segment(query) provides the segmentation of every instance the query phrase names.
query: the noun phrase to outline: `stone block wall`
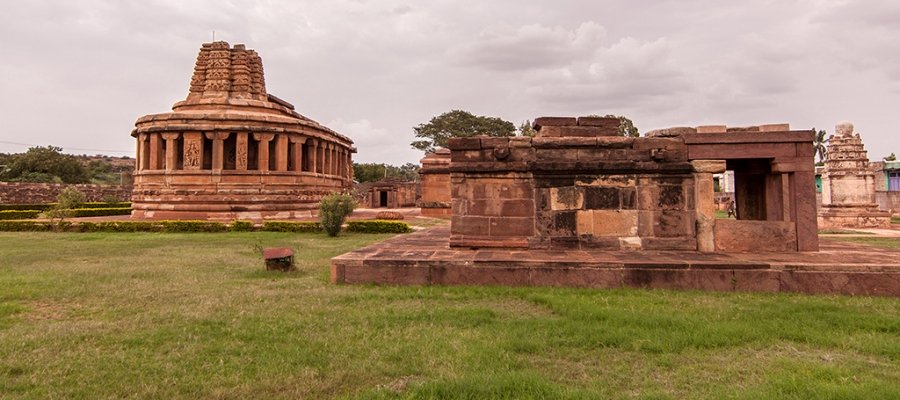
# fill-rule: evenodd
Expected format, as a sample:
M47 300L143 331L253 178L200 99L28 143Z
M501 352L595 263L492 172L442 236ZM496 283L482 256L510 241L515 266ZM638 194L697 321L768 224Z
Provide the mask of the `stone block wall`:
M451 179L449 167L450 163L450 150L439 147L435 152L427 154L421 161L421 167L419 171L420 177L420 190L421 196L418 202L422 215L432 217L449 218L451 214Z
M54 202L61 191L68 187L72 187L85 194L87 201L97 202L113 197L120 201L131 201L133 186L113 185L73 184L22 183L18 182L0 182L0 204L38 204Z
M608 118L539 118L535 123L539 133L537 137L488 138L484 137L451 139L452 206L451 245L474 247L514 247L538 249L645 249L696 250L694 179L684 142L674 138L631 138L615 136L618 122Z

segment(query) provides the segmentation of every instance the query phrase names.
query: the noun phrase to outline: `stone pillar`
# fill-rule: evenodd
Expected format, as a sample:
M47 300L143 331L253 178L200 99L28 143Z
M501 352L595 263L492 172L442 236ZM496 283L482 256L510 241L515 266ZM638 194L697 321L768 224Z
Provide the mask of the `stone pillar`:
M316 173L317 158L318 152L317 145L318 147L318 141L314 139L308 139L308 150L309 154L308 160L309 172Z
M198 170L202 168L202 156L204 151L203 146L203 140L202 133L198 132L188 132L183 134L184 140L184 152L183 157L184 161L183 164L185 170Z
M274 134L268 133L254 133L253 135L255 140L259 141L258 150L258 155L257 160L260 171L269 171L269 142L274 138Z
M224 142L228 137L230 133L226 132L207 132L205 135L207 139L213 140L212 157L212 170L222 170L224 166Z
M716 206L713 179L713 174L721 173L725 171L726 167L726 162L717 160L699 160L691 162L694 170L694 193L696 208L696 218L697 250L703 252L715 252L715 239L714 234Z
M345 155L345 151L343 147L339 147L338 150L338 164L337 168L338 170L337 174L341 179L345 178L345 161L346 163Z
M248 133L244 132L239 132L241 133L237 133L236 139L235 160L235 169L245 171L248 167Z
M176 141L180 135L179 133L162 133L162 138L166 141L165 160L165 169L168 171L177 170L177 145Z
M323 175L325 171L324 167L325 163L325 150L328 143L320 142L317 151L317 159L316 172Z
M322 166L322 172L326 175L332 175L331 170L332 166L334 163L334 143L325 143L325 159L323 160L326 164Z
M136 157L134 169L138 171L142 169L142 140L143 134L139 134L136 138Z
M293 163L294 167L294 171L298 172L302 172L302 165L304 160L303 149L303 145L306 141L305 137L298 136L293 134L290 138L291 145L294 146L295 150L293 154L294 158Z
M149 169L153 170L157 170L162 169L162 163L163 153L161 135L157 133L153 133L149 135L150 142L149 146L150 150L149 165Z
M139 135L139 146L140 150L139 161L141 170L146 170L150 169L150 156L149 135L143 133Z
M818 251L818 233L816 196L815 181L815 172L805 171L799 171L789 175L789 185L792 196L791 195L793 213L796 217L795 221L797 232L797 239L798 251Z
M288 163L288 138L286 134L278 134L276 138L275 157L275 171L287 171Z

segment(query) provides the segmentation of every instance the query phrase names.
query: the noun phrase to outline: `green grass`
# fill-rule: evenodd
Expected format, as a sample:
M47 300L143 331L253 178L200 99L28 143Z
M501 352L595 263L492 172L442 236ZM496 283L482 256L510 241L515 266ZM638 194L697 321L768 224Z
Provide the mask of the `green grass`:
M862 244L885 248L900 249L900 238L892 237L843 237L836 236L828 238L831 239Z
M769 398L861 399L900 398L900 299L890 298L632 290L593 290L553 288L336 286L328 283L329 257L388 236L347 234L331 240L320 234L252 232L223 234L0 233L0 398L342 398L385 399L392 398L507 399L532 398L750 399ZM297 250L298 273L265 272L255 247L290 246Z
M874 233L862 231L853 230L845 229L824 229L818 231L818 234L841 235L847 234L858 235L875 235Z
M896 216L891 218L891 223L894 224L900 224L900 217L896 217Z

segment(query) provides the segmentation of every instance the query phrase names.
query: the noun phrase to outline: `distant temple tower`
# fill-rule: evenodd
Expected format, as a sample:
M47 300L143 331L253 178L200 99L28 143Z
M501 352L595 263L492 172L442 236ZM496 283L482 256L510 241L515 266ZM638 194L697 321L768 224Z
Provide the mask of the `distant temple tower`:
M890 228L890 213L879 211L875 199L874 173L869 170L869 161L859 134L854 134L854 125L848 121L836 124L834 136L829 137L824 170L822 176L822 207L819 211L819 227L823 229L856 228Z
M187 99L175 104L169 113L147 115L138 119L131 134L137 140L137 163L134 175L133 218L278 219L313 215L321 198L330 192L346 190L352 186L352 169L351 154L355 152L352 140L297 113L292 105L266 92L261 57L241 44L232 47L225 42L204 43L198 55Z

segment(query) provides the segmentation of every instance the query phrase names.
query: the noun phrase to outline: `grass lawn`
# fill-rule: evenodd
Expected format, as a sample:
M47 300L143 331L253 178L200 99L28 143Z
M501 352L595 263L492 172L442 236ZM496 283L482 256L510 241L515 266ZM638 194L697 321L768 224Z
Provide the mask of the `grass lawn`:
M632 290L594 290L539 288L331 286L328 282L328 258L387 236L350 234L331 240L322 235L253 232L217 234L0 233L0 398L336 398L516 398L760 399L765 398L855 399L900 398L900 299L887 298ZM255 246L290 246L298 250L299 272L289 274L264 272Z
M900 224L900 217L892 217L891 219L891 223L894 224Z
M900 238L892 237L852 237L830 236L829 239L837 240L862 244L880 247L900 249Z

